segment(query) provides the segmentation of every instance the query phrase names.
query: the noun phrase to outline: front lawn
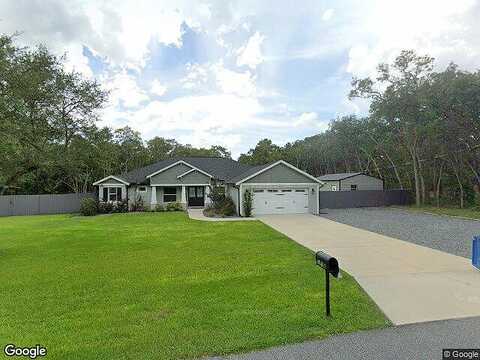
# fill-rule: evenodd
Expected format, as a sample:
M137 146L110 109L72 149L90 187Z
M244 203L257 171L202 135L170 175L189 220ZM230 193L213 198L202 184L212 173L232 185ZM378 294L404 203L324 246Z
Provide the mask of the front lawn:
M244 351L329 336L334 334L388 326L389 322L350 276L332 282L332 319L324 317L324 274L314 264L312 253L260 222L203 222L191 220L183 213L108 214L91 218L67 215L0 218L0 348L11 342L19 346L47 346L48 359L175 359Z

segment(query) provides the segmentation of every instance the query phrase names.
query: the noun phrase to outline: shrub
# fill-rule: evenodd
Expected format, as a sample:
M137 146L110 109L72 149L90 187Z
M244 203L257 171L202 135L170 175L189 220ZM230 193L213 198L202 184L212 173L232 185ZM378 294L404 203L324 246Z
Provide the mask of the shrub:
M154 211L157 212L161 212L165 211L165 207L161 204L157 204L155 207Z
M208 217L223 217L232 216L236 215L236 207L231 197L227 196L224 196L223 200L216 203L212 203L206 207L204 211L204 215Z
M113 203L111 202L100 202L98 206L99 213L104 214L109 214L113 212Z
M184 210L182 204L178 202L172 202L167 204L165 208L166 211L182 211Z
M246 190L244 193L243 198L243 205L244 213L246 217L251 217L253 208L253 194L250 190Z
M211 207L218 209L222 207L225 200L225 190L223 187L217 186L213 186L208 196L211 201Z
M123 200L114 204L113 207L112 212L115 213L124 213L128 212L128 204L127 200Z
M135 212L142 212L146 211L145 205L144 204L143 199L141 196L137 196L132 204L130 208L130 211Z
M92 198L85 198L81 200L80 209L80 211L81 215L86 216L93 216L97 215L98 211L98 205L96 200Z
M236 213L236 207L231 197L227 196L226 196L220 209L221 214L225 216L234 216Z

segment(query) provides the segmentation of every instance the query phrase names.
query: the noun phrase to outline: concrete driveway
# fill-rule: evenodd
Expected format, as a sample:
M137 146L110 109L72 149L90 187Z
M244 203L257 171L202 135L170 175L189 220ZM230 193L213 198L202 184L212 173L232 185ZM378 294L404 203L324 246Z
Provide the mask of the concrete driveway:
M341 268L353 276L393 323L397 325L456 318L480 316L480 272L473 268L468 259L357 228L312 215L266 215L258 218L263 222L286 235L302 245L314 251L323 250L337 258ZM333 282L333 292L335 287L335 282Z

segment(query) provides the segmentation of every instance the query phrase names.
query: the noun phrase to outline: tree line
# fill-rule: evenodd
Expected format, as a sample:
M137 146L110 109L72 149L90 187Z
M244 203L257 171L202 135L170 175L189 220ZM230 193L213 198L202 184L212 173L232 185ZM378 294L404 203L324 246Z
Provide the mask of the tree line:
M410 50L401 52L392 64L379 64L376 78L353 79L350 98L362 98L370 100L369 116L359 117L352 115L341 117L331 122L328 130L323 133L281 146L277 146L267 139L261 141L247 153L240 156L240 161L251 164L260 164L282 158L315 175L342 172L365 172L385 180L387 188L411 189L417 205L428 204L457 204L461 207L475 203L479 206L480 161L480 72L464 71L451 62L442 72L434 71L434 59L429 56L421 56Z
M109 94L96 80L85 79L79 72L65 70L65 57L53 56L44 45L33 48L17 46L14 41L16 36L0 35L0 194L27 194L84 192L92 190L92 182L111 174L119 174L169 157L184 156L215 156L230 157L229 151L223 147L197 148L179 143L173 139L157 137L145 142L138 133L127 126L116 130L106 127L99 128L96 124L100 119L100 111L107 103Z

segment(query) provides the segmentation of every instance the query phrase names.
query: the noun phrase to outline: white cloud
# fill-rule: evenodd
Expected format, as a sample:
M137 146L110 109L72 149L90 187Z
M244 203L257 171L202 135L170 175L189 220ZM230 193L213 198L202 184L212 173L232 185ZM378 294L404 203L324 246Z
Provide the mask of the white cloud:
M246 65L253 69L264 61L261 48L262 44L266 37L262 35L257 31L254 35L251 36L247 42L247 44L238 49L237 54L238 52L237 65L239 66Z
M207 66L203 66L198 64L187 64L186 70L188 74L183 78L179 80L182 84L183 88L191 90L201 88L207 83L208 77L208 70Z
M332 18L334 13L334 9L329 9L325 11L322 16L322 20L324 21L328 21Z
M304 112L294 119L293 124L294 127L304 127L315 128L321 131L327 130L328 126L328 121L324 121L320 120L317 113L315 112Z
M150 91L154 94L158 96L162 96L166 93L167 89L167 87L161 84L159 80L158 79L154 79L151 86Z
M357 76L373 76L377 65L381 62L390 62L404 49L413 49L422 54L428 54L437 58L437 65L442 67L452 60L462 63L473 56L480 60L479 48L475 45L478 32L474 24L469 22L468 18L471 13L479 12L475 0L442 1L428 0L421 1L407 0L400 3L379 1L374 2L367 10L363 9L359 15L364 16L359 33L361 40L357 34L355 43L350 47L347 71Z
M128 108L138 107L143 102L149 99L145 91L140 88L137 83L135 77L128 75L124 69L123 71L112 76L103 79L103 82L106 89L110 91L110 106L118 106L122 105Z
M235 94L244 97L248 97L256 95L255 80L250 71L238 72L226 69L221 62L212 66L212 69L215 75L217 83L221 91L227 94Z

